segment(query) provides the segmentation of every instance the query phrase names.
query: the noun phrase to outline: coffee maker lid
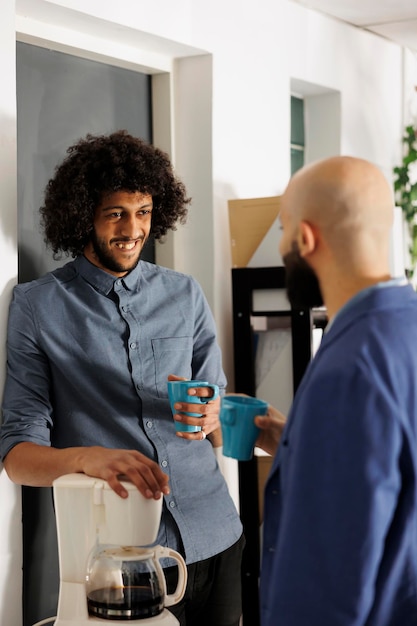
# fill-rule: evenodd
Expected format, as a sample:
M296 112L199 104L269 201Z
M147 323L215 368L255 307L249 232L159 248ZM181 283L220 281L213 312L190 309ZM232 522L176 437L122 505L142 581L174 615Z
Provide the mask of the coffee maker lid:
M53 485L58 487L60 486L70 488L89 488L96 487L112 491L112 489L105 480L87 475L83 473L73 473L71 474L67 474L59 477L53 481ZM121 482L127 491L136 491L137 489L133 483L129 481L127 477L122 477Z

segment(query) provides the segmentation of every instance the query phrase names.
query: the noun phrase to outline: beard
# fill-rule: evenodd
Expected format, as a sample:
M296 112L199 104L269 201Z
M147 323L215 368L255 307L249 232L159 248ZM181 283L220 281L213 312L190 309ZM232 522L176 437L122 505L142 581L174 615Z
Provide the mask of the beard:
M112 272L122 273L131 271L136 267L140 259L140 253L128 263L121 263L117 261L106 246L106 242L98 238L94 228L91 234L91 241L93 248L95 254L102 267ZM142 247L142 248L145 242L144 240Z
M291 251L285 254L283 258L286 271L286 289L288 298L292 307L298 309L321 307L323 304L323 299L316 274L306 261L301 257L297 243L293 241Z

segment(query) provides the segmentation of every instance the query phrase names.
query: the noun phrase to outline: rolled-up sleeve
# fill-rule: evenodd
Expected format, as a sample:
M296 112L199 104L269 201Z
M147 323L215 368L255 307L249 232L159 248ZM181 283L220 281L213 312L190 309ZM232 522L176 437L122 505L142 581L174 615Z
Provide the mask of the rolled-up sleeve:
M15 287L9 312L7 348L7 373L3 400L1 438L1 458L3 459L15 444L25 441L29 441L42 445L50 445L50 430L52 426L52 410L49 397L50 375L47 357L42 352L36 339L37 331L29 303L24 292L20 287Z

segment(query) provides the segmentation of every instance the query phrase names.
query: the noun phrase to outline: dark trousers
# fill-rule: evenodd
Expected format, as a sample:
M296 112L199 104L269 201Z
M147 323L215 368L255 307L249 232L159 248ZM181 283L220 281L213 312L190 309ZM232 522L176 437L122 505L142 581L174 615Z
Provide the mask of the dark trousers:
M180 603L168 608L180 622L180 626L238 626L242 611L241 584L241 566L242 554L245 543L244 535L232 547L213 557L187 566L188 576L186 591L184 597ZM177 578L177 566L164 569L167 581L168 593L175 589Z

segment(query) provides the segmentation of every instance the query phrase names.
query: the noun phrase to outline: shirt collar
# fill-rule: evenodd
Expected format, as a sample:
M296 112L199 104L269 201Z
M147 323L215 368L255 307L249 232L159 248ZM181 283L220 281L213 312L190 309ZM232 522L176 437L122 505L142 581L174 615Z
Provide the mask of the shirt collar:
M99 291L107 295L111 292L116 281L121 281L127 290L132 290L137 283L140 275L140 263L126 275L121 278L116 277L92 264L83 254L75 259L74 263L79 274L88 282Z
M409 283L406 277L397 277L385 281L379 282L375 284L363 289L356 294L346 303L341 308L329 322L326 327L324 332L328 332L335 321L338 317L365 298L372 292L382 288L405 286L409 284Z

